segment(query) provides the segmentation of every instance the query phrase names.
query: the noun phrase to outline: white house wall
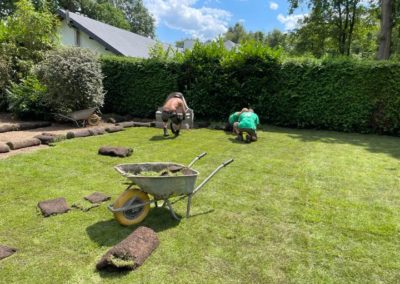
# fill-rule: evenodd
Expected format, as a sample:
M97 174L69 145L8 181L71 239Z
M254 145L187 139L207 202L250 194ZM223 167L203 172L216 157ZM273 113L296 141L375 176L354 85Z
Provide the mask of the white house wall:
M76 43L76 30L75 28L68 25L67 24L65 20L63 20L60 27L59 31L61 43L64 45L71 46L77 46ZM79 31L80 43L79 47L90 49L100 54L113 54L113 53L105 49L105 47L93 39L90 39L88 35L82 31Z

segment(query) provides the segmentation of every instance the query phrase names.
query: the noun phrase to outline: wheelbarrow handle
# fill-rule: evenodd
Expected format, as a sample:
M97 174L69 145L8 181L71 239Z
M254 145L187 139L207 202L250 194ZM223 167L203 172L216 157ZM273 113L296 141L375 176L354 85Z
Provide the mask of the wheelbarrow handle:
M225 167L234 161L234 159L230 159L223 163L214 170L200 185L195 188L192 194L192 196L197 192L219 171L223 168Z
M226 161L222 164L223 166L224 167L225 167L234 161L234 159L231 159Z
M193 159L189 165L188 166L189 169L192 165L193 167L193 164L202 158L207 155L207 152L204 152L202 153Z

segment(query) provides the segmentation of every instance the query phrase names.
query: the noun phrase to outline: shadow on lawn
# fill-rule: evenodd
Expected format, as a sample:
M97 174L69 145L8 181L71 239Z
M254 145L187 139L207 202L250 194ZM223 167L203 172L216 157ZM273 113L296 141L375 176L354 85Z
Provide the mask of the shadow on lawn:
M141 226L145 226L150 228L157 232L163 231L176 226L181 222L172 218L170 213L168 209L164 208L152 208L149 213L145 220L139 224L127 227L120 225L115 219L111 219L106 221L101 221L87 227L86 231L91 240L95 241L97 243L101 246L113 246L121 241L134 231L137 227Z
M157 141L172 140L177 138L178 136L173 135L169 134L171 135L166 137L162 135L156 135L150 138L149 141Z
M272 127L267 127L265 131L270 132L287 134L288 137L306 142L320 142L328 144L349 144L362 147L373 153L385 153L397 159L400 159L400 138L398 137L370 134L345 133L339 132L320 130L295 129Z

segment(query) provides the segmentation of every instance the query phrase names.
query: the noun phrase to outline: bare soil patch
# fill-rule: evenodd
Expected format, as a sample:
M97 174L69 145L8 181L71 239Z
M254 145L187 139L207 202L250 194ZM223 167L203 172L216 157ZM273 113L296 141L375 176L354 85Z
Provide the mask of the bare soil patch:
M71 123L53 123L52 126L20 131L12 131L8 132L0 133L0 143L13 142L32 138L44 132L59 135L66 135L67 132L79 130L95 128L102 127L109 127L114 126L114 124L101 122L98 126L90 126L83 128L78 128ZM39 145L41 146L30 147L17 150L11 151L7 153L0 154L0 160L17 154L30 152L49 147L45 145ZM5 113L0 113L0 126L6 124L23 122L14 118L11 114Z

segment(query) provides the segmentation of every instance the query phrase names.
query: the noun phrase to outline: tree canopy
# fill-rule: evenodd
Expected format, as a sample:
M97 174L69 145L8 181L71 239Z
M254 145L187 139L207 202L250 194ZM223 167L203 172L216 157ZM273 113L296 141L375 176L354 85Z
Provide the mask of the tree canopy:
M92 18L120 28L125 29L144 36L154 38L155 36L155 27L154 20L144 5L142 0L31 0L31 2L37 10L50 9L54 14L58 8L63 8L73 12L78 12ZM15 0L0 0L0 19L5 18L13 13L16 8Z

